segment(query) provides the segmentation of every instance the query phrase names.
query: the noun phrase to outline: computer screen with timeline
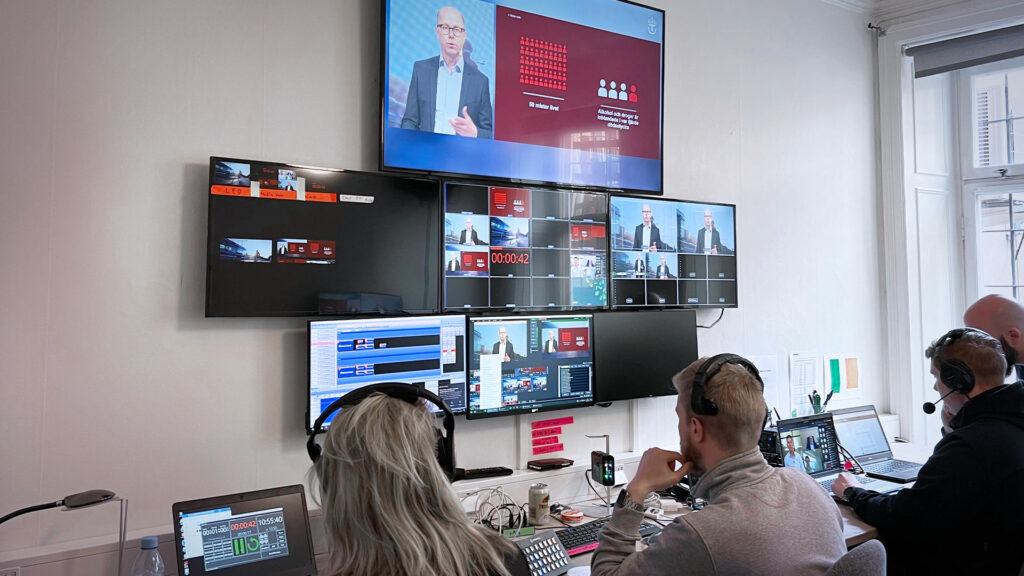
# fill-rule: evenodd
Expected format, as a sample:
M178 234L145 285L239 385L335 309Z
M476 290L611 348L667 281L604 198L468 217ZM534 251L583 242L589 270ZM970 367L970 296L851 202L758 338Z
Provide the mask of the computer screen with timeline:
M550 316L475 317L470 319L470 353L467 418L473 418L592 405L594 394L594 369L592 349L593 321L591 314Z
M358 387L385 382L401 382L422 386L440 396L455 414L465 412L465 315L435 315L431 316L349 320L309 321L309 383L306 427L310 431L318 416L335 400Z
M611 308L660 307L718 308L737 306L735 205L686 202L622 196L611 196L609 213L611 246Z

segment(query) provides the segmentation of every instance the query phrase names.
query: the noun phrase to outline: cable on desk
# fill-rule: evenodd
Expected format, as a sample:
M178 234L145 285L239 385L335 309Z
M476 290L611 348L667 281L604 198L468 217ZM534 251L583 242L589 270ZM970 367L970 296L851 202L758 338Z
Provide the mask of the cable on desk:
M846 455L853 463L855 467L853 473L858 474L862 474L865 472L862 465L859 462L843 445L836 441L836 444L840 451Z
M592 483L590 478L589 471L585 470L584 472L585 478L592 491L598 496L605 506L611 507L611 503L597 491L595 487Z
M725 308L721 308L719 317L711 324L706 326L702 325L696 325L696 328L700 328L707 329L713 328L722 318L724 316L724 312Z

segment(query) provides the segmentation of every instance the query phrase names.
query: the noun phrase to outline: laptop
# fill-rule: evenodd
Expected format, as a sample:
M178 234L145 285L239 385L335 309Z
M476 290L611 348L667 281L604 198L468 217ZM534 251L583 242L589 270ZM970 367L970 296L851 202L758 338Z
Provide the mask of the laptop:
M199 576L210 574L221 576L316 576L316 569L308 514L303 487L299 485L281 487L174 503L172 507L178 575Z
M916 480L921 464L893 458L889 443L873 405L833 410L834 424L839 441L856 459L869 476L886 480L903 483Z
M842 502L841 497L832 493L831 487L840 472L844 471L843 461L840 457L832 413L824 413L778 421L779 452L785 467L797 468L809 474L831 495ZM883 493L892 493L904 487L900 484L858 475L858 480L868 489Z

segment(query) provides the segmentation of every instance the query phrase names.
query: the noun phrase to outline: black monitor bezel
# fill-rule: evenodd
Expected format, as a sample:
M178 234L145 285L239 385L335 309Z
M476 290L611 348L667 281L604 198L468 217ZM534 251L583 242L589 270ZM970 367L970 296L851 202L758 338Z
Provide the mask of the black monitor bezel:
M386 166L384 161L385 132L387 125L387 80L388 69L387 30L387 18L390 0L383 0L380 4L379 54L380 58L379 81L379 112L378 167L381 172L413 174L442 180L459 179L470 179L497 182L519 186L559 187L572 190L645 195L646 196L662 197L665 193L665 56L667 52L667 27L666 10L631 0L614 0L618 2L658 12L662 14L661 67L660 89L659 142L660 169L659 180L659 189L655 191L638 189L583 185L560 182L497 177L484 175L414 169Z

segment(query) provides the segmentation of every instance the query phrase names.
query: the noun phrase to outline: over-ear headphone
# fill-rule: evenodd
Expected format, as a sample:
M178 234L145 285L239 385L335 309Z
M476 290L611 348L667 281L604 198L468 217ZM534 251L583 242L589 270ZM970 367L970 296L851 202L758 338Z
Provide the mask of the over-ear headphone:
M402 383L380 383L355 389L330 404L317 418L307 441L307 451L312 461L316 464L322 453L322 447L316 443L316 435L324 432L323 425L334 413L343 408L353 406L375 393L382 393L390 397L414 404L423 398L438 407L443 412L443 424L444 434L438 433L436 452L438 461L449 480L453 480L455 475L454 434L454 416L447 404L438 396L430 391L418 386Z
M975 335L987 339L992 337L986 333L972 328L958 328L949 331L933 343L931 347L935 359L938 363L940 381L952 391L968 395L975 385L975 376L969 365L958 359L947 359L944 352L946 348L967 334Z
M759 383L763 395L764 384L756 367L753 363L739 355L726 353L716 355L705 361L698 369L693 378L690 403L692 411L696 414L705 415L716 415L720 412L716 403L704 396L704 390L707 382L726 364L737 364L747 369ZM769 413L766 405L765 419L762 424L762 430L767 421Z

